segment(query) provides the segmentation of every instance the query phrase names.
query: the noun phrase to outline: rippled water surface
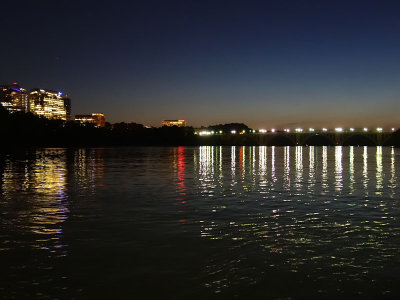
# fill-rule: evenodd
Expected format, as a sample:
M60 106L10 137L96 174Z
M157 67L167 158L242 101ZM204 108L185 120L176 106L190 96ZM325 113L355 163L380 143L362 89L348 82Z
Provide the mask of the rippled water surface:
M50 149L28 150L22 153L0 156L0 298L131 298L144 299L239 298L258 299L355 298L398 298L400 294L400 186L400 149L385 147L178 147L168 148Z

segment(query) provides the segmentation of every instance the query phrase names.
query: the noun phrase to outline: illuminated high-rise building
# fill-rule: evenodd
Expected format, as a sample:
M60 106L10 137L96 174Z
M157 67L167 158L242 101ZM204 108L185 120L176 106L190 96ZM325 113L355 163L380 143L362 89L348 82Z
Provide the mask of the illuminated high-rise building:
M75 115L75 121L80 123L81 124L89 123L93 124L97 127L104 127L106 122L106 118L104 114L102 113L93 113L90 115Z
M185 127L186 125L186 121L184 120L163 120L161 124L163 125L161 126L168 126L168 127L172 126Z
M31 113L51 119L69 120L71 106L69 97L63 97L61 92L54 91L41 89L32 89L29 94L29 110Z
M16 82L11 85L4 85L0 86L0 102L2 106L11 112L18 112L16 111L24 112L28 112L28 107L27 94L26 90L20 87L17 82Z

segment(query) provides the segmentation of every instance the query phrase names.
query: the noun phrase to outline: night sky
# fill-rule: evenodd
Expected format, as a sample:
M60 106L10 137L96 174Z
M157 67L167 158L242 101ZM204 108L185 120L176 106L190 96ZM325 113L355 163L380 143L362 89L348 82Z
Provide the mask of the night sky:
M0 85L17 81L25 88L39 87L63 91L71 97L73 114L104 112L110 122L126 121L159 126L162 119L187 119L188 125L195 126L232 122L242 122L254 128L318 127L360 127L367 126L400 127L400 5L393 1L224 1L147 1L3 1L0 6L1 53Z

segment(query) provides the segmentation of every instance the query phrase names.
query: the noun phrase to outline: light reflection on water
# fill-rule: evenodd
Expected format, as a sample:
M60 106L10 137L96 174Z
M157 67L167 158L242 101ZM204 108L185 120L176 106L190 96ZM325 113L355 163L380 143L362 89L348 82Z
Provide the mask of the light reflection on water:
M48 293L53 290L60 296L65 288L63 281L67 278L64 272L55 271L57 262L68 256L68 246L63 238L64 230L63 224L67 221L70 214L71 192L76 189L89 190L93 193L96 188L102 186L101 178L104 171L100 162L103 150L81 149L72 152L64 149L39 149L37 150L27 150L26 153L1 157L0 169L1 175L0 220L1 228L0 255L4 273L2 279L7 285L0 285L0 295L13 298L47 298ZM41 273L48 273L49 277L45 281L41 281ZM47 290L40 290L39 286L45 286ZM8 264L10 269L5 268Z
M388 264L392 263L393 256L399 259L399 234L392 229L399 228L395 221L399 215L398 202L388 202L388 195L392 198L398 195L398 185L395 178L395 148L373 147L307 147L295 147L240 147L241 182L236 182L232 175L232 180L238 185L236 190L227 201L223 201L217 190L212 201L216 203L224 202L223 209L212 209L206 219L199 221L203 224L201 235L205 238L222 241L226 248L237 253L238 257L250 259L251 255L241 253L239 249L245 248L260 254L259 262L263 267L249 265L234 257L215 254L218 259L210 259L210 263L207 267L211 280L205 284L220 294L236 284L259 285L263 280L263 274L281 275L282 268L288 273L299 273L309 278L314 284L323 283L317 293L332 293L322 285L339 285L335 293L349 293L345 286L354 280L360 284L359 290L354 290L349 294L362 294L371 287L361 285L363 280L375 282L374 274L394 271L390 268L386 270ZM232 147L230 153L230 172L234 174L236 159L236 148ZM247 217L241 216L236 206L238 202L244 202ZM259 177L258 184L250 189L248 184L251 180L252 173ZM257 170L254 163L246 164L246 156L258 157ZM243 271L244 264L260 277L248 276L248 270ZM389 289L381 292L380 296L394 292ZM291 149L294 156L294 165L291 165ZM232 216L224 221L223 215ZM391 206L391 214L387 211ZM398 281L392 277L393 283Z
M47 250L58 255L65 255L64 250L60 250L63 246L60 240L62 233L62 229L61 225L65 220L69 212L67 198L68 193L66 183L67 182L66 161L65 152L52 149L38 150L31 154L36 158L32 161L26 159L14 161L6 160L2 177L2 198L1 203L6 207L10 206L17 209L10 211L3 209L1 213L2 219L2 224L12 227L13 232L17 235L21 233L33 234L35 238L28 246L32 248L43 249ZM0 247L0 251L9 249L20 242L11 235L7 235ZM37 196L37 200L34 204L23 196L28 195L33 191ZM18 200L16 204L13 201Z
M4 272L0 292L13 299L35 295L40 298L103 296L107 285L119 296L141 292L154 297L166 294L183 299L193 296L204 296L287 298L346 297L364 296L376 298L397 296L400 271L399 183L396 173L400 152L396 148L376 147L255 147L237 146L227 147L204 146L200 147L87 149L39 149L20 157L5 156L0 163L1 181L0 220L1 228L0 253Z

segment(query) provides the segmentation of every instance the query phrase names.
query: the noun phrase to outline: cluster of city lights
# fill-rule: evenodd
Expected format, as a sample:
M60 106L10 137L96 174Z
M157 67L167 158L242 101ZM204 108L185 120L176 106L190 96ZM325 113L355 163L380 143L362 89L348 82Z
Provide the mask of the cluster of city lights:
M202 131L198 132L199 135L202 136L214 134L214 131Z
M374 132L374 131L367 128L366 127L358 129L353 128L345 129L341 127L337 127L333 129L323 128L319 130L314 128L308 128L308 130L301 128L294 128L294 132L298 133L317 132L334 132L338 133L347 132ZM248 131L244 130L240 131L232 130L229 132L232 134L259 133L263 134L268 133L272 133L283 132L290 133L292 129L286 128L282 130L278 130L275 128L268 130L267 129L251 130ZM204 130L194 133L201 136L205 136L217 134L223 134L223 131L212 131ZM384 132L382 127L376 127L375 132ZM391 131L393 132L397 129L391 127Z

